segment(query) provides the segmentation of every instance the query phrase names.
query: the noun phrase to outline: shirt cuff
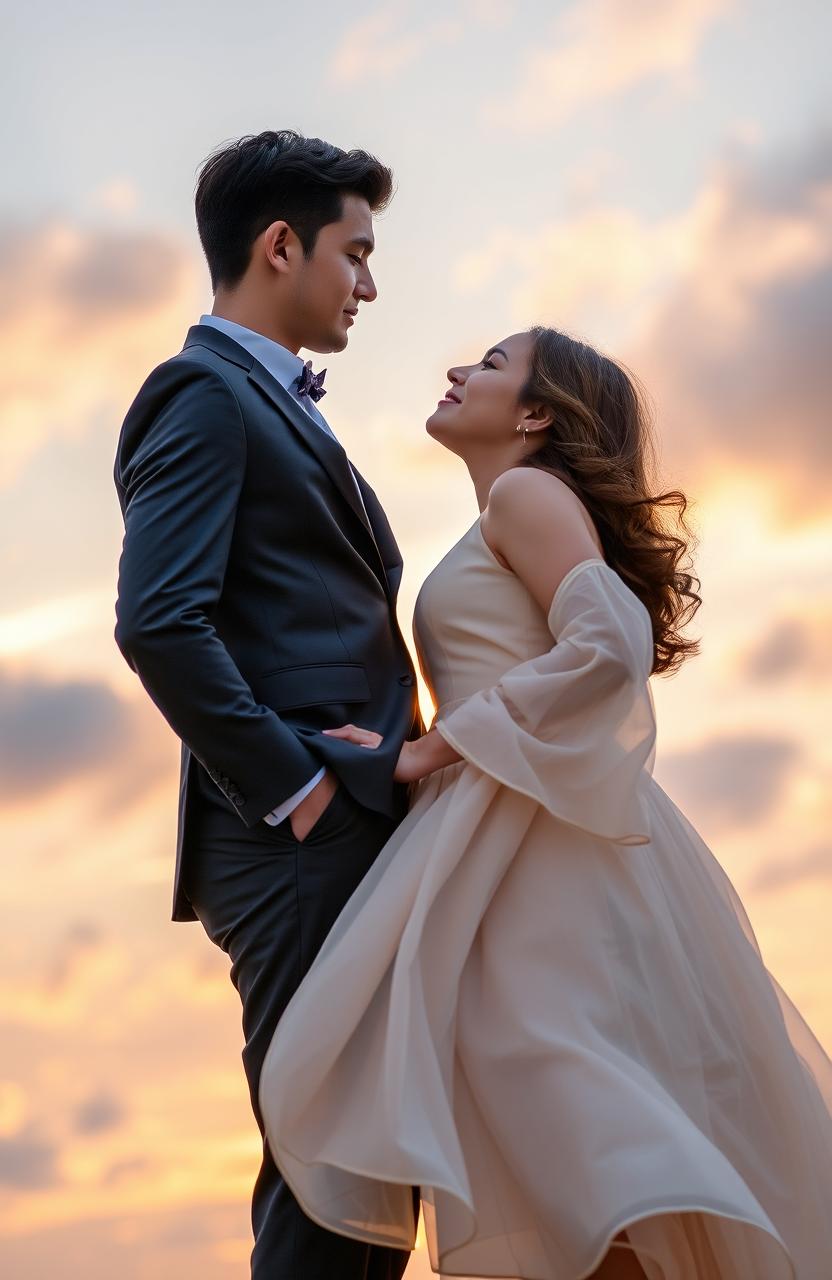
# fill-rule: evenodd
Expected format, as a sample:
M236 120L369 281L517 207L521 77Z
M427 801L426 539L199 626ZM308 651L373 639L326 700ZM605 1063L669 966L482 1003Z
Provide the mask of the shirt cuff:
M264 816L264 821L271 826L276 826L288 816L317 785L325 776L326 768L324 765L311 780L276 808L271 811Z

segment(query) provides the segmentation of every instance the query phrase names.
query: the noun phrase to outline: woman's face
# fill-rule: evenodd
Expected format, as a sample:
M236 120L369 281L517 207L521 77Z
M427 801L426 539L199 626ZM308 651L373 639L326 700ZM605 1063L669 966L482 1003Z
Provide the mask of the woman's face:
M504 339L487 351L480 363L450 368L447 373L451 386L426 423L427 432L441 444L463 457L490 448L508 448L521 437L516 428L525 413L519 402L520 392L527 379L534 340L529 333L519 333Z

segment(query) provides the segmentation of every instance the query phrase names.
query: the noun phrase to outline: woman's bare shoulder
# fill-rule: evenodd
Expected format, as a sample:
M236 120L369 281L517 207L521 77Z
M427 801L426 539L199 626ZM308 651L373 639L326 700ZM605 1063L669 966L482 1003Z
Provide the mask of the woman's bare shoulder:
M570 498L575 501L575 495L565 481L549 470L536 466L521 465L510 467L496 478L489 491L488 506L523 504L527 501L565 502Z
M541 534L555 537L581 531L588 533L596 551L600 552L601 543L593 522L580 498L564 480L550 471L534 466L515 466L500 474L491 487L484 519L495 541L499 541L500 535L514 537L531 534L535 530Z

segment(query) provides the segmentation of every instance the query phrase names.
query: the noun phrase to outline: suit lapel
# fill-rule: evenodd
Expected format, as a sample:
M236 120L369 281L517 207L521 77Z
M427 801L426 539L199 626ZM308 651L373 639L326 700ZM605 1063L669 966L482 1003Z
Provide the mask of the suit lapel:
M389 591L384 562L363 502L356 478L350 466L346 453L340 444L310 418L292 396L260 363L255 360L247 376L275 405L324 468L359 520L370 548L371 564L386 591Z
M353 467L354 471L374 533L376 543L383 562L391 596L395 600L400 583L403 567L402 556L383 508L375 492L360 473Z
M345 451L339 443L311 419L288 391L240 344L212 327L197 325L190 328L184 346L203 345L247 371L249 380L269 399L323 467L354 513L363 532L361 540L366 548L365 557L389 596L392 590L386 571L389 549L386 545L383 553L376 541L374 525L386 534L390 530L382 511L382 520L377 521L376 512L382 510L373 492L352 470ZM372 496L366 510L365 488ZM393 541L394 559L401 559Z

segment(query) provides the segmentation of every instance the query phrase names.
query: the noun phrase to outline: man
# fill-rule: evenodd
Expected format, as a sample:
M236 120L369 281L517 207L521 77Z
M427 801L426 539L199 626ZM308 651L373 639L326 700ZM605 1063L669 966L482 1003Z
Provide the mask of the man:
M394 613L402 559L376 494L349 463L319 407L323 381L296 353L343 351L360 306L377 297L368 261L374 246L373 214L386 206L392 193L392 173L374 157L285 131L244 137L210 156L201 171L196 194L197 223L215 294L213 312L189 330L183 350L152 371L127 414L118 443L114 474L126 530L120 562L115 635L119 648L182 743L178 837L172 919L201 921L211 940L227 952L242 1004L244 1063L253 1109L263 1135L257 1095L260 1068L277 1021L341 909L406 810L406 790L393 776L401 743L422 733L414 671ZM253 1194L252 1280L399 1280L410 1255L329 1233L305 1216L290 1193L265 1143ZM384 738L373 751L321 731L358 719Z

